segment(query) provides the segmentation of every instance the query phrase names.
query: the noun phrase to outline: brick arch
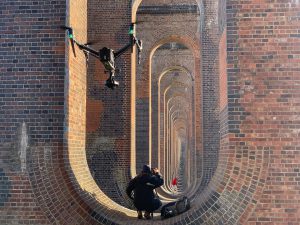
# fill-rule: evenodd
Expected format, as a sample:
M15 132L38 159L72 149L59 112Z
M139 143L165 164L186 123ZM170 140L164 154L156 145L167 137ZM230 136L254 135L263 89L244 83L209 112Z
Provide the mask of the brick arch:
M187 36L174 35L171 35L164 37L152 44L152 45L146 53L144 53L146 56L147 62L144 66L144 74L148 74L147 80L151 80L152 75L151 74L151 66L152 58L158 48L164 44L172 42L175 42L180 43L188 47L192 53L194 57L195 62L196 61L194 66L195 66L193 73L192 73L186 68L182 66L179 66L175 65L169 68L169 71L173 70L173 69L177 69L184 72L188 72L188 74L198 74L200 73L199 63L197 63L200 57L201 48L200 47L200 42L199 40L195 40ZM162 73L163 76L166 73ZM196 79L194 75L193 79ZM168 71L164 71L164 72L168 72Z
M190 155L188 149L187 141L184 149L181 149L182 145L178 150L178 146L177 144L178 139L181 139L180 136L184 138L184 140L188 140L187 122L185 118L183 118L177 111L177 115L175 115L172 119L173 127L173 137L171 141L173 142L173 145L175 149L175 153L177 152L177 154L173 156L173 162L176 162L180 164L175 165L176 170L177 174L174 176L178 178L178 187L176 187L177 192L187 196L189 195L189 190L192 185L189 180L193 180L193 179L190 173L191 169L191 160ZM182 156L185 156L185 160L183 160ZM182 168L182 165L186 165L184 166ZM182 172L183 170L184 174Z
M150 57L146 57L151 59L154 53L158 48L164 44L172 42L176 42L184 45L188 47L193 54L195 58L199 58L200 56L201 50L200 45L200 41L196 39L194 39L189 36L173 34L169 34L169 35L160 38L159 40L152 44L152 46L150 49L150 54L147 52L146 54L151 56Z
M55 147L43 143L28 149L28 154L30 161L28 168L30 182L33 187L33 193L36 197L40 207L48 219L49 224L121 224L131 220L135 216L135 212L122 206L117 204L99 189L88 168L85 149L86 122L86 106L95 106L96 112L101 111L102 106L101 101L86 100L87 82L87 77L85 60L85 56L76 48L77 57L74 56L70 46L67 50L67 69L65 81L65 119L61 137L54 136L53 139L64 138L64 143L57 143ZM69 25L73 27L76 33L76 38L82 42L86 42L87 38L85 32L78 32L79 28L87 29L83 23L86 23L85 12L79 11L83 9L87 11L85 1L71 1L69 8ZM36 217L34 217L33 223L39 223ZM65 33L61 32L60 37L64 37ZM50 120L59 121L58 117ZM54 51L63 51L59 49ZM57 86L61 86L60 82Z
M176 148L175 148L173 140L174 136L174 132L176 131L176 127L174 123L174 117L173 119L174 115L178 120L181 119L185 121L184 126L186 130L187 122L187 118L185 117L186 111L183 111L178 109L169 114L169 118L171 119L170 122L169 127L168 138L167 140L172 147L173 148L168 148L166 152L165 151L165 155L167 162L168 173L166 173L165 178L165 183L163 187L167 192L169 195L171 190L172 193L172 189L170 185L175 171L179 169L173 163L177 155ZM178 194L183 194L188 195L189 190L188 189L186 190L182 190L182 192L177 193L173 193L172 194L173 198L179 197L178 196ZM184 162L187 163L187 162L188 161Z
M187 76L188 74L190 78L193 82L194 78L194 75L189 69L184 66L180 65L173 65L175 66L171 66L164 69L162 73L161 72L159 76L157 76L158 79L154 81L160 82L163 76L164 76L168 73L172 71L180 71L187 74Z
M126 212L128 216L130 216L134 215L131 211L119 206L118 205L113 203L107 196L103 195L99 195L97 194L101 194L101 189L99 193L90 192L94 194L93 198L97 199L96 200L96 203L101 203L100 205L104 204L100 208L98 204L98 207L97 204L93 204L97 209L94 213L97 215L108 215L106 216L110 215L105 213L104 214L100 213L101 214L97 214L97 211L103 211L107 210L110 212L115 214L115 218L112 218L112 221L116 221L120 222L119 218L122 218L122 216L118 215L118 212ZM106 219L105 217L100 216L98 217L102 219L104 218ZM85 190L88 191L88 184L86 188ZM104 223L109 223L109 220L105 220L107 221ZM172 37L175 39L176 39L176 37ZM192 47L192 49L196 49L194 48ZM107 203L107 205L105 204L103 203ZM180 40L180 38L177 39ZM109 210L113 210L111 211L109 211ZM199 55L198 56L199 58ZM86 200L86 197L85 198ZM121 217L118 217L119 216Z
M201 55L200 41L187 36L174 35L170 35L162 38L152 45L151 52L147 54L149 54L150 61L149 59L150 64L148 68L151 68L151 59L157 49L162 45L169 42L175 42L180 43L188 47L192 53L194 57L194 66L193 71L185 71L189 73L193 79L192 81L193 83L193 100L195 103L195 118L199 118L198 123L195 134L196 146L197 151L202 151L202 145L201 140L202 132L201 117L202 119L201 113L200 104L202 97L202 79L200 69L200 53ZM151 71L149 71L150 77L151 75ZM163 76L160 76L160 81ZM200 161L198 164L201 165Z
M158 93L158 101L160 101L160 94L161 90L164 91L162 87L161 86L162 81L165 77L169 75L168 73L174 71L180 71L187 75L188 78L191 78L188 80L190 83L190 85L183 83L181 84L188 87L193 88L193 83L194 79L192 73L185 68L181 66L171 66L173 67L166 68L158 77L157 83ZM170 87L171 85L167 86Z
M151 66L152 58L158 48L162 45L171 42L175 42L180 43L188 47L194 56L195 60L193 72L188 74L200 74L200 63L199 59L200 55L200 43L198 39L194 39L189 36L174 35L172 34L159 39L158 41L155 41L149 49L144 50L143 54L145 59L141 62L145 62L143 66L142 78L139 78L143 82L138 83L138 87L136 95L136 99L146 99L149 105L149 111L148 116L150 121L152 120L150 110L152 106L151 90L152 74ZM199 87L194 89L199 99L201 94L200 80L200 76L197 76L197 78L193 78L198 86ZM148 144L150 150L151 148L151 141L150 137L152 136L152 131L150 126L148 138ZM151 163L151 156L149 153L149 160ZM139 137L138 140L142 140L142 137ZM200 114L200 110L198 110L198 114ZM183 67L179 69L184 70ZM202 131L198 131L199 134ZM198 139L200 139L200 135L199 135ZM147 143L144 140L143 143ZM139 123L139 120L136 121ZM199 145L199 149L201 148ZM200 125L199 128L200 130Z
M132 7L131 18L132 18L132 22L136 22L136 13L138 9L138 8L142 2L143 0L131 0ZM203 0L193 0L193 2L197 3L198 7L199 7L199 11L201 12L203 8ZM144 0L145 1L147 0Z
M229 207L228 211L229 213L231 208L235 209L238 206L242 204L237 196L233 196L228 195L224 190L231 188L229 182L234 182L234 179L244 179L243 172L248 170L247 166L241 164L241 166L237 163L242 172L238 173L238 175L235 174L232 165L228 165L220 164L217 171L216 170L216 175L211 182L210 189L207 193L211 192L211 190L218 190L218 193L222 193ZM92 214L99 216L100 220L106 221L103 223L117 222L117 223L121 221L120 218L127 218L117 213L120 212L128 212L128 215L135 215L134 213L120 206L116 205L116 208L112 207L114 204L108 197L104 195L102 196L97 194L92 197L87 197L90 198L84 197L83 198L85 202L87 200L92 207L88 207L83 204L83 206L88 208L83 210L83 215L86 216L87 212L95 210ZM196 198L196 206L193 210L199 210L199 216L203 210L202 199L200 202L199 198L203 196L198 193L198 198ZM220 180L224 180L222 174L227 173L233 177L228 183L224 184L220 184ZM266 168L266 163L259 163L257 167L252 167L260 171L258 172L260 178L265 178L265 174L262 174L262 169L257 168L260 164L262 168ZM227 160L230 156L226 154L222 153L221 156L224 161L220 161L223 163ZM193 212L188 212L187 215L182 215L180 218L184 219ZM252 184L257 186L259 190L254 193L258 193L262 189L261 186L258 187L258 184ZM107 219L111 213L115 215L115 218ZM251 195L253 194L251 189L247 189L246 192ZM104 203L108 199L108 208ZM239 188L238 183L233 187ZM234 199L233 203L229 201L230 199ZM239 214L237 210L233 213ZM78 202L80 202L80 198L77 198ZM92 199L96 197L95 202ZM237 156L239 152L235 152ZM261 155L258 154L258 157L261 157ZM262 156L267 158L269 156ZM79 192L83 192L80 189ZM224 172L224 167L226 169ZM252 173L255 175L257 173ZM256 197L254 200L258 198ZM92 200L91 202L88 201ZM251 171L251 165L250 168Z
M78 189L77 191L81 194L82 193L90 193L90 196L82 196L82 198L87 204L93 206L88 210L92 210L95 217L97 216L100 220L104 220L108 222L110 221L109 217L109 213L112 213L116 216L111 221L117 222L121 223L121 221L126 221L123 216L126 215L130 217L135 215L135 213L115 203L104 194L98 187L91 176L91 174L85 169L83 169L87 167L85 160L81 161L80 166L78 167L78 160L75 160L77 152L73 152L71 148L67 148L68 152L65 154L69 155L71 160L74 158L75 161L71 161L69 165L73 168L70 172L74 173L74 180L77 180L79 183L75 184L75 188L78 184ZM81 168L83 170L74 169L73 164L76 164L77 168ZM97 104L97 102L89 102L89 104ZM106 211L106 213L102 213L101 211ZM171 38L177 39L176 36Z
M199 75L196 77L194 76L194 80L197 80L197 85L199 85L199 89L201 88L200 85L201 78L200 71L200 55L201 53L200 40L191 38L190 36L182 35L170 34L166 36L161 38L153 43L151 43L151 45L148 49L143 52L143 55L145 55L145 65L144 63L143 68L144 84L143 89L149 89L148 85L151 85L151 81L152 77L151 70L152 60L153 56L158 48L164 44L172 42L176 42L184 45L188 47L192 53L194 57L195 64L194 65L193 74L197 74Z
M163 157L163 152L165 151L166 147L165 143L166 131L166 119L167 115L166 98L165 99L166 94L170 88L173 86L169 85L163 92L163 97L162 95L163 100L161 104L160 102L158 106L158 110L159 116L163 111L163 117L158 120L158 125L159 129L158 138L160 143L158 149L158 164L161 165L163 164L160 158L162 159ZM185 96L181 94L182 95L178 94L173 96L175 99L177 96L181 96L183 98L185 98Z
M171 106L169 110L168 111L168 125L166 141L167 143L168 141L169 145L172 145L171 140L172 135L174 130L174 120L175 118L185 120L185 126L187 129L188 125L188 119L187 110L185 109L179 109L175 107ZM169 170L173 168L171 168L169 162L168 162L166 166L167 169L168 167L168 171L165 173L165 177L166 181L165 186L168 186L171 179L172 170ZM170 146L164 151L165 157L169 155L173 152L173 147L171 148Z
M162 97L161 103L159 103L158 107L159 107L158 111L159 115L162 111L164 117L159 120L159 125L161 134L159 138L160 139L162 140L160 145L158 149L159 149L159 155L163 154L163 153L166 149L166 136L167 122L168 110L168 106L170 102L170 98L177 99L180 97L188 99L188 94L189 93L185 92L185 88L189 86L177 86L175 93L170 93L169 95L169 92L173 86L172 87L172 84L167 86L162 91L163 93L161 99ZM192 119L194 119L194 112L192 112ZM163 162L158 162L161 163Z
M69 45L69 78L70 84L67 90L69 91L68 95L67 114L67 127L70 129L66 132L67 140L67 144L64 150L66 169L71 181L68 185L74 196L74 201L69 203L76 205L75 200L79 205L78 214L87 220L86 224L94 224L111 223L115 222L120 224L125 221L135 216L135 212L118 204L114 201L101 190L93 178L88 165L86 152L87 146L84 146L86 133L98 128L100 122L97 118L95 122L95 114L100 114L103 110L103 103L101 100L88 98L76 89L84 89L84 92L87 92L87 75L85 57L82 52L76 49L77 56L75 58ZM76 19L81 8L77 8L78 4L72 3L70 7L70 25L76 29L78 25L82 22ZM75 29L77 39L84 43L87 39L88 34L80 33ZM70 213L65 219L70 223L76 223L67 220L75 214ZM77 79L81 80L85 83L79 85L74 81ZM85 116L79 115L78 111L86 114ZM79 219L75 222L81 223L84 219ZM92 112L87 110L88 107L93 108ZM115 214L115 218L111 218L111 214ZM77 64L82 67L79 71ZM80 6L83 7L82 1L77 2L81 2ZM79 117L75 120L75 115ZM89 116L93 120L88 120ZM69 207L67 203L66 207Z
M165 120L165 123L168 123L163 125L164 129L169 129L170 124L170 113L172 113L172 107L175 108L171 105L178 104L178 101L182 101L186 104L188 104L190 108L193 102L187 103L190 102L186 99L190 99L192 98L187 96L191 95L189 93L185 92L185 88L189 86L185 84L179 85L181 84L175 84L175 88L176 86L177 88L175 91L174 89L171 91L172 84L165 88L164 95L165 96L167 97L165 101L167 105L165 107L164 115L166 115ZM193 126L193 112L192 115L189 115L190 131L192 134ZM187 189L185 193L189 195L194 192L194 184ZM193 169L196 165L196 163L191 162ZM164 147L165 151L169 148L168 147ZM167 143L167 139L165 139L164 142ZM196 180L194 176L194 181L196 184ZM188 106L184 108L187 110ZM169 178L169 173L168 175L168 180ZM194 152L193 147L192 150ZM192 141L192 140L193 139L189 140ZM199 163L198 166L200 166ZM173 86L174 88L174 83Z
M177 177L182 180L186 180L183 182L185 183L184 188L179 188L181 189L177 190L185 195L187 195L187 187L192 185L189 182L192 178L189 173L190 171L190 160L187 142L188 136L189 135L187 130L185 118L184 120L180 115L177 115L173 117L174 135L173 141L175 149L175 153L177 150L177 158L175 158L175 162L180 163L174 167L177 168ZM179 148L178 150L178 145L176 145L176 144L178 140L186 142L185 143L185 148L183 149ZM184 176L180 175L180 168L181 168L180 164L184 164L186 169L185 174ZM182 160L184 159L180 157L184 155L186 160Z
M136 123L137 130L140 127L139 122L139 118L142 118L146 121L140 122L149 127L149 123L151 115L150 111L151 105L151 90L149 89L150 85L149 83L152 78L148 76L151 72L149 61L149 51L155 50L152 45L154 45L156 41L161 39L161 37L167 37L171 36L176 33L178 37L179 36L185 36L198 44L198 48L195 48L192 46L189 48L195 50L194 54L198 54L198 59L200 58L200 54L196 49L200 49L200 35L195 35L199 30L199 23L193 28L187 28L188 32L183 31L178 33L170 30L163 29L160 27L155 27L156 31L151 33L153 40L149 41L148 39L148 35L145 37L146 39L142 55L142 64L143 70L138 72L135 78L135 67L132 71L132 76L136 81L138 87L136 91L133 98L137 99L137 105L136 105L138 109L144 105L148 105L149 109L145 109L143 110L148 111L148 115L145 115L144 111L142 116L138 111L135 112L136 114L135 118L137 118ZM136 134L145 135L141 137L139 135L136 139L136 149L145 148L151 148L151 140L152 132L151 130L146 134L141 134L141 132L135 132ZM143 1L135 0L137 1L131 1L132 11L132 22L136 22L136 15L138 8ZM132 159L136 155L140 153L136 153L135 148L132 148ZM138 30L144 24L138 24L137 29L137 36L140 37ZM132 165L131 171L135 170L136 161ZM200 11L204 7L199 6L199 10L197 13L197 19ZM198 1L198 5L202 5L202 1ZM143 76L141 80L139 80L139 76ZM177 39L174 35L172 39ZM134 133L131 138L134 139ZM144 40L144 36L140 38ZM152 157L149 154L148 158ZM198 61L197 64L201 64ZM200 65L199 67L198 67L200 72ZM192 1L195 3L197 1ZM149 99L149 95L150 97L150 102Z

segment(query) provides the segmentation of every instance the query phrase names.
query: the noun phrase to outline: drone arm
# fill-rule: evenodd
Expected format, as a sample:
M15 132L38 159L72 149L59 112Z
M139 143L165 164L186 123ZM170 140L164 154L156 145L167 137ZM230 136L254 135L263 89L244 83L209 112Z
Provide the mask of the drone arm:
M118 58L120 56L130 48L132 47L132 46L131 42L130 44L128 44L121 49L119 50L115 53L114 54L115 58Z
M74 39L73 39L76 44L80 49L85 51L89 53L94 56L94 57L99 58L99 53L95 50L87 46L88 45L81 44Z
M74 43L76 43L76 44L80 49L92 54L95 57L99 58L98 52L91 48L86 45L79 43L75 38L73 34L73 29L71 27L65 26L61 26L61 28L68 31L68 36L71 42L73 51L75 56Z
M115 58L118 58L120 56L130 48L134 46L135 45L137 46L139 54L141 52L142 48L142 42L134 37L133 38L132 42L128 44L114 54Z

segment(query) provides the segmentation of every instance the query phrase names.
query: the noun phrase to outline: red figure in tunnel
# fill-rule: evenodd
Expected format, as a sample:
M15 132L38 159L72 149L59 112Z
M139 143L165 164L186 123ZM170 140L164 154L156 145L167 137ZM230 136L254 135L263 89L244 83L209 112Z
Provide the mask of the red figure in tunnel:
M177 177L173 178L171 183L173 186L177 186L177 178L175 178Z

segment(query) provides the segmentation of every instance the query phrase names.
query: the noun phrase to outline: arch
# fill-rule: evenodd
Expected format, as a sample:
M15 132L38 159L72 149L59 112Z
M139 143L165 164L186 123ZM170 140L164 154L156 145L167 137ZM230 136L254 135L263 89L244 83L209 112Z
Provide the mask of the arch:
M149 59L151 60L152 57L155 51L161 46L167 43L172 42L176 42L184 45L188 47L188 48L193 54L195 58L199 58L201 49L200 46L200 41L194 40L191 37L183 35L172 34L161 38L161 39L155 42L150 49Z
M162 150L166 153L163 154L166 155L167 159L168 160L170 160L169 156L171 153L171 149L175 148L173 141L174 136L173 138L173 133L175 130L173 129L174 123L174 118L172 117L178 117L178 113L182 114L181 118L186 120L185 126L187 126L187 123L192 124L190 120L191 120L190 116L188 114L191 103L186 99L188 99L186 93L179 93L177 88L174 94L169 96L168 100L166 100L166 105L167 103L166 110L168 110L164 113L168 119L164 122L168 124L163 125L167 131L166 137L164 142L168 145ZM165 93L165 97L171 89L168 87L177 87L181 88L181 89L186 87L187 86L179 83L169 85L166 89ZM167 170L165 175L167 182L167 186L170 181L171 177L170 171L170 162L168 161L167 166ZM171 187L166 187L167 190L171 189ZM192 188L188 188L190 189L185 190L185 193L186 192ZM180 105L185 107L177 107L180 106ZM173 159L174 155L171 158Z
M177 69L190 75L194 84L194 95L193 101L197 104L201 102L202 95L201 87L201 83L200 66L200 62L199 58L201 53L200 42L195 40L190 37L177 35L170 35L162 38L152 45L150 52L148 52L148 66L149 70L148 73L151 81L151 69L152 65L151 64L152 58L156 50L162 45L169 42L175 42L180 43L188 47L192 53L194 57L195 64L194 65L194 72L192 73L186 68L179 66L175 66L169 70ZM197 144L197 149L202 149L202 145L200 141L202 137L201 132L202 134L201 121L200 124L196 130L196 135L195 140ZM201 114L200 105L195 107L195 116L201 119ZM159 82L167 74L167 70L159 76ZM198 74L197 78L191 74ZM158 97L159 101L160 101L160 97ZM160 103L159 103L158 107L160 107ZM160 96L160 91L158 93ZM157 86L160 87L160 85Z
M132 15L131 13L132 21L132 22L136 22L136 13L138 9L138 8L142 2L144 0L131 0L132 10ZM203 14L203 0L193 0L197 3L199 10L200 15Z
M163 70L163 72L158 76L157 95L157 110L158 116L157 114L158 128L158 136L160 133L160 120L161 114L160 116L161 108L161 86L161 82L164 77L168 75L169 72L176 71L180 71L184 73L182 74L186 74L189 81L192 82L194 81L194 78L192 74L186 67L182 66L174 65L175 66L171 66ZM158 148L158 162L159 160L160 142L160 138L158 138L158 144L157 142ZM172 84L166 88L164 92L164 96L172 86ZM187 84L186 87L188 87ZM150 148L149 151L151 151Z
M182 117L178 117L176 120L172 119L172 122L168 140L173 147L169 149L167 154L169 158L168 161L169 172L166 177L167 182L166 185L168 186L167 189L172 190L174 190L174 187L170 186L170 183L173 178L175 172L177 175L178 181L182 180L178 173L180 169L179 167L182 163L190 165L191 164L186 162L188 161L181 161L184 159L180 157L182 156L183 152L178 152L178 147L176 143L178 142L178 130L180 130L184 132L185 134L187 131L187 122L186 118ZM190 190L185 188L186 189L175 189L177 194L187 193ZM177 110L172 113L171 117L172 117L181 112L180 110Z
M189 69L188 69L184 66L179 65L175 65L164 69L162 73L158 76L158 84L160 84L162 78L168 73L174 71L180 71L188 75L192 82L193 80L194 82L194 78L193 73L190 72Z
M195 108L195 115L201 118L201 108L200 104L202 96L201 85L201 63L200 58L201 52L200 41L199 37L195 37L186 35L168 34L153 43L143 54L145 55L145 63L143 69L143 75L148 77L142 81L151 87L152 75L152 64L153 56L158 48L162 45L169 42L176 42L184 45L188 47L192 54L194 58L193 72L189 72L187 68L183 68L179 65L172 66L169 71L163 71L164 74L161 73L159 76L160 81L164 75L171 71L176 70L183 72L188 75L192 79L188 79L195 84L195 93L193 93L194 98L192 103L198 102ZM136 13L140 4L141 4L142 0L133 0L132 3L132 21L135 22L136 20ZM195 138L195 142L198 141L198 149L202 149L200 138L201 140L202 124L200 120L197 130L194 134L199 138ZM151 105L152 103L151 94L152 89L147 87L147 92L149 89L149 124L151 124ZM199 7L199 12L203 5L201 0L196 0ZM166 94L168 88L162 91ZM133 76L135 80L135 73ZM151 130L149 137L151 137Z
M149 99L150 104L149 108L151 108L152 100L151 88L152 72L152 58L156 50L161 46L166 43L171 42L175 42L180 43L188 47L194 56L195 60L193 61L197 61L198 58L199 60L200 54L200 47L199 43L187 36L171 35L169 35L169 36L161 38L160 40L153 44L148 55L148 64L145 65L148 66L149 72L148 70L149 78L149 84L150 88ZM182 66L173 66L169 68L168 67L169 71L164 71L159 77L159 81L158 88L159 86L158 95L158 107L160 107L160 82L163 77L169 72L176 69L190 75L192 81L194 82L195 78L190 71L186 68ZM195 72L201 69L197 69L197 63L195 63L194 68ZM152 130L150 130L150 134L149 136L151 137ZM196 91L200 91L200 86L198 90ZM158 117L158 121L161 121L160 120ZM160 117L160 114L157 116ZM148 119L151 121L151 118ZM150 147L149 150L150 152Z

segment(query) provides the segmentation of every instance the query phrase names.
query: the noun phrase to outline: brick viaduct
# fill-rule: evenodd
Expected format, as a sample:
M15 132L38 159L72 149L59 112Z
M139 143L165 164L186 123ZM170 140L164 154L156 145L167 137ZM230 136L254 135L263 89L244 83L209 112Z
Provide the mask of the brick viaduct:
M190 224L300 225L300 2L296 0L74 0L22 0L2 0L0 8L0 72L0 224L57 224L61 225L92 224ZM165 178L165 185L157 191L164 202L172 201L182 195L190 196L192 208L188 212L166 220L156 218L152 221L138 220L132 204L124 192L130 177L134 177L145 163L158 167ZM120 87L112 91L104 86L107 75L102 64L93 58L87 61L85 56L77 47L74 54L64 32L58 26L67 24L74 28L76 39L83 43L97 40L93 47L119 49L128 43L128 27L131 22L137 22L136 35L143 40L144 48L141 57L141 64L137 66L137 54L136 49L123 55L117 62ZM179 182L177 187L171 186L171 180L176 176Z

